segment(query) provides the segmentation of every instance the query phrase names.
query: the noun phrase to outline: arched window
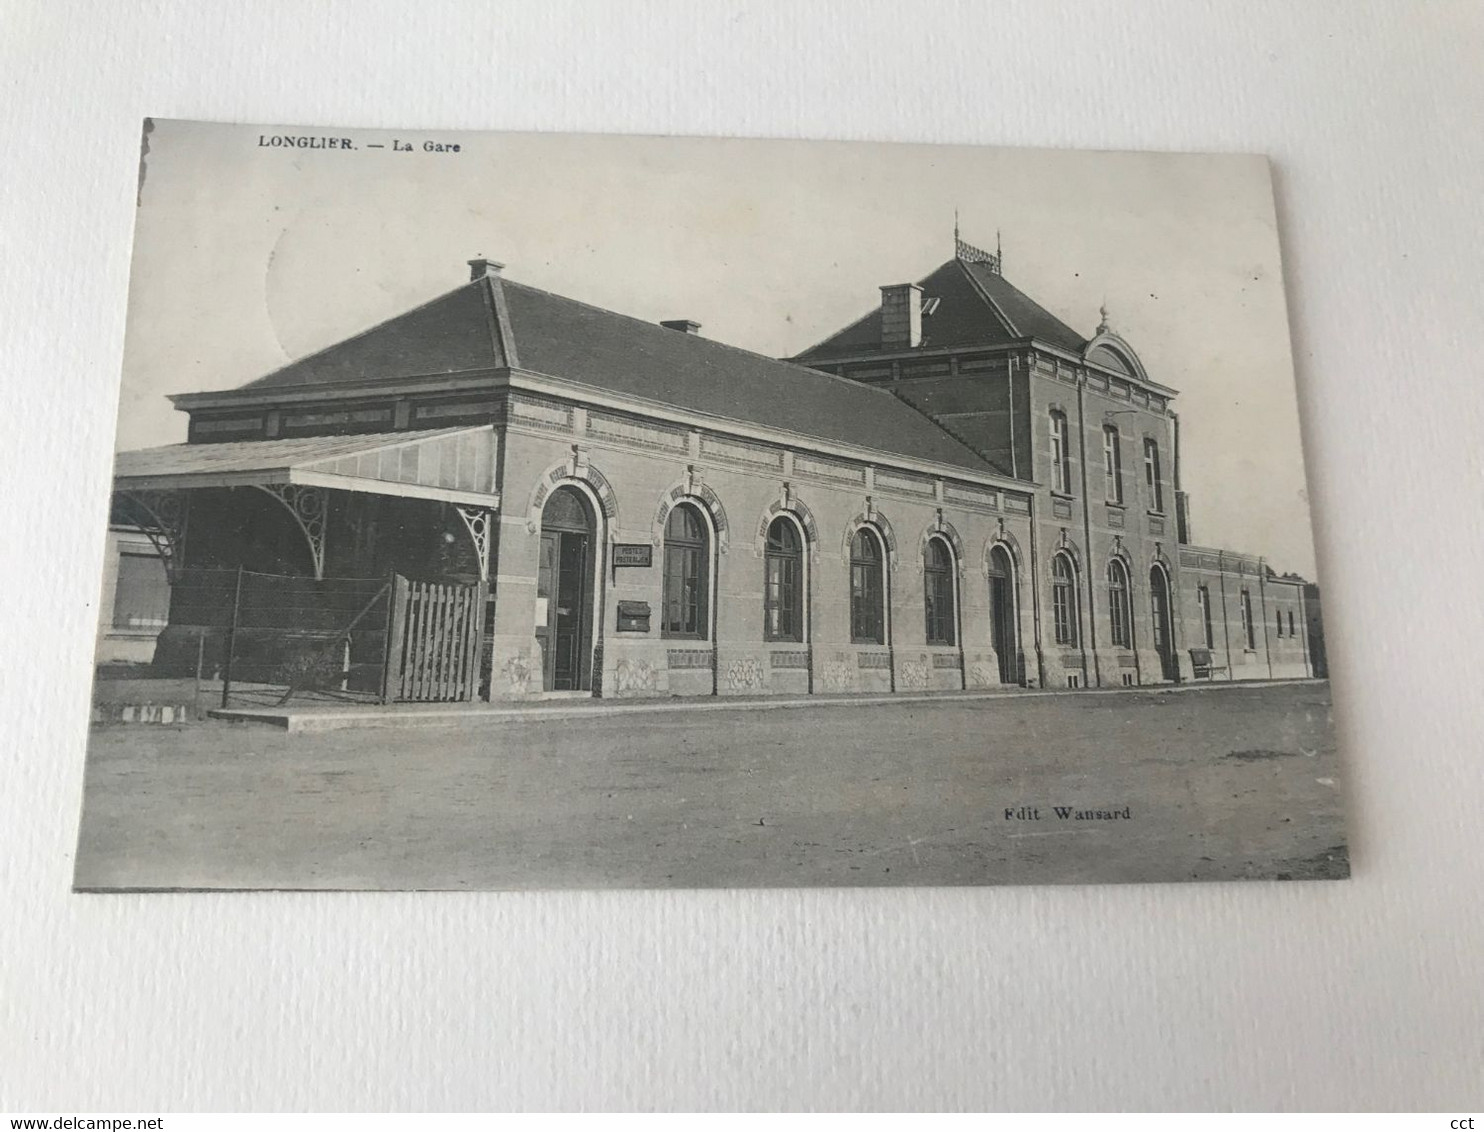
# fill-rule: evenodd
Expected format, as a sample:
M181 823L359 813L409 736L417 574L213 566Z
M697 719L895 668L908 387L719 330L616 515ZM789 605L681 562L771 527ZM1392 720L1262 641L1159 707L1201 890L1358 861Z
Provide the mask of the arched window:
M1295 622L1293 613L1291 610L1287 613L1288 627L1288 633L1290 637L1295 636Z
M1068 424L1066 414L1058 410L1053 410L1050 414L1050 436L1053 490L1064 493L1070 493L1071 487L1070 454L1068 440Z
M1245 648L1249 651L1256 650L1256 638L1250 594L1248 590L1243 589L1240 594L1240 608L1245 640Z
M1052 559L1052 591L1054 642L1059 645L1076 646L1078 642L1077 615L1077 603L1075 589L1075 570L1070 556L1064 553L1058 553Z
M666 523L663 570L663 607L661 623L663 636L702 639L709 635L708 586L709 549L707 528L697 509L691 504L681 503L672 510Z
M926 642L931 645L955 645L955 593L953 560L950 550L942 538L934 537L927 542L924 555Z
M768 528L765 552L765 639L771 641L786 641L801 642L803 638L803 550L797 527L791 520L781 516L774 519Z
M1114 559L1108 565L1109 611L1111 626L1111 644L1115 647L1132 648L1132 634L1128 575L1121 561Z
M853 643L885 644L885 616L884 553L878 535L869 528L863 527L857 530L851 541L850 559L851 581L851 634Z

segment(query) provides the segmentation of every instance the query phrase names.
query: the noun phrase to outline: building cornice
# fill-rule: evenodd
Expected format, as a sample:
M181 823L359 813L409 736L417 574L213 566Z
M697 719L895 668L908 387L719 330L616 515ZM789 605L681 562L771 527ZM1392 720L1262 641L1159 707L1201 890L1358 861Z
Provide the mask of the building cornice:
M174 408L189 412L201 409L264 407L318 402L386 398L433 392L462 391L497 387L502 370L493 367L486 369L412 376L400 378L321 383L299 387L289 386L238 389L168 395Z
M787 360L815 369L826 366L877 364L937 359L966 354L1016 356L1030 349L1123 382L1169 399L1179 397L1179 390L1093 361L1083 355L1033 337L1026 337L999 344L922 347L905 350L860 352L817 358L807 361L792 358Z
M769 444L781 448L841 458L860 463L929 475L938 478L974 484L1030 496L1039 485L1032 481L1019 480L1009 476L842 443L804 433L758 425L751 422L675 408L665 403L626 395L620 395L568 379L524 369L510 371L507 382L512 389L576 401L591 406L639 415L725 436Z
M495 391L506 387L655 419L732 437L770 444L780 448L820 454L1028 495L1039 486L1036 482L834 441L799 432L768 427L743 420L680 409L663 402L619 394L576 381L525 369L493 369L385 380L319 384L299 389L287 387L217 391L174 395L170 398L176 408L191 412L204 409L272 408L321 402L384 399L443 392Z

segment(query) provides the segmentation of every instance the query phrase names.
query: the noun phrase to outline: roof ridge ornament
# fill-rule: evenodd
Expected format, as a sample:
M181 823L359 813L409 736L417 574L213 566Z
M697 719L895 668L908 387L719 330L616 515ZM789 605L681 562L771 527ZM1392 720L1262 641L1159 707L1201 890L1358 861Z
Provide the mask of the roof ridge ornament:
M1099 309L1100 321L1095 332L1100 335L1103 334L1111 333L1108 318L1109 314L1105 297Z
M956 214L954 239L956 260L967 263L984 263L993 274L1002 274L1002 252L1000 234L998 229L996 235L996 250L992 252L979 248L961 239L959 232Z

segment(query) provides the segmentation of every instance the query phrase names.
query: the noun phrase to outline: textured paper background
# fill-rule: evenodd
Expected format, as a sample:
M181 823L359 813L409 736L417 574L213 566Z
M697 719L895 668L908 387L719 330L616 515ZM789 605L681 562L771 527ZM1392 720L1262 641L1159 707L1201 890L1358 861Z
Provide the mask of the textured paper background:
M1484 177L1484 17L1476 4L1334 3L716 4L639 4L9 4L0 13L0 349L10 410L0 416L6 519L1 592L0 1109L641 1106L1424 1107L1478 1111L1484 1055L1484 717L1472 656L1484 626L1480 596L1484 294L1478 187ZM93 625L121 349L140 118L147 116L358 125L692 133L1270 153L1275 160L1298 371L1357 876L1344 884L725 894L72 896L67 892L78 813Z

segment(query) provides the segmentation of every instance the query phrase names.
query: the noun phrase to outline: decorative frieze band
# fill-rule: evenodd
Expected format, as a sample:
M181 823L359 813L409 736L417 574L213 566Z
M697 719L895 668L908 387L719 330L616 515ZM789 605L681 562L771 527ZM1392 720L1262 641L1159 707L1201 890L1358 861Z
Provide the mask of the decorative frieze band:
M944 496L947 501L975 508L993 511L999 510L998 494L993 491L976 489L949 483L944 486Z
M705 435L701 439L701 455L721 460L778 471L783 469L783 451Z
M570 431L573 423L573 411L571 406L525 397L518 397L512 401L510 411L512 420L526 426L555 431Z
M932 659L933 669L962 669L962 656L954 652L954 654L935 654Z
M770 653L770 667L774 669L807 669L809 665L809 655L807 651L791 650L789 651L775 651Z
M920 497L932 497L934 493L934 482L931 478L910 476L899 473L878 470L875 475L875 484L878 489Z
M667 659L667 665L670 670L685 669L709 669L713 666L714 652L710 649L669 649Z
M899 377L905 381L916 378L937 378L950 376L952 372L951 362L947 358L937 360L912 363L901 363Z
M858 485L865 485L865 472L864 468L808 456L796 455L794 465L796 473L822 479Z
M492 414L492 407L489 402L473 401L416 404L413 408L413 418L420 421L459 418L486 417Z
M380 424L389 423L392 419L392 410L389 406L354 410L343 410L291 413L283 416L283 426L290 429L328 426L335 425Z
M857 654L858 669L891 669L891 654L887 652L862 652Z
M674 452L682 452L688 449L688 434L686 430L645 423L591 411L588 418L588 432L590 436Z
M236 434L262 432L263 419L260 415L253 417L245 417L199 420L194 423L194 431L199 434Z
M1264 567L1260 559L1233 553L1195 548L1181 548L1179 558L1181 566L1213 570L1222 570L1231 573L1260 575Z
M1004 370L1006 366L1005 362L1000 359L989 357L969 357L960 359L959 366L959 372L963 374L981 372L992 370Z

